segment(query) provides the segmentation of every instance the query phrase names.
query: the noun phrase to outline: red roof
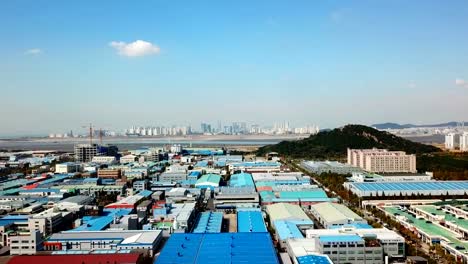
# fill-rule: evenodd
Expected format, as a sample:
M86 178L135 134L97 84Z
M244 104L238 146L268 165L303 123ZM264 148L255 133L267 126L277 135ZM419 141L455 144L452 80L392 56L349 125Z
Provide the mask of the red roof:
M44 263L51 264L103 264L107 263L118 264L124 264L137 263L140 254L136 253L122 253L118 254L98 254L76 255L42 255L28 256L24 255L16 256L12 257L8 263L9 264L28 264L35 263L40 264Z
M34 184L23 186L22 188L27 190L31 190L36 188L39 184L40 183L34 183Z

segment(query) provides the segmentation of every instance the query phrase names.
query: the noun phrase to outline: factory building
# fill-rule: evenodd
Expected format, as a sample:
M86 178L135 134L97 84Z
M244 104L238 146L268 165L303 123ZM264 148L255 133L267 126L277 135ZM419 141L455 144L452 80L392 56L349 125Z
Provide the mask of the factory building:
M351 164L345 164L335 161L302 161L301 163L301 167L310 172L319 175L323 173L327 173L346 174L351 174L357 172L362 172L362 169L358 167L350 165Z
M286 203L279 203L275 204L266 206L266 211L269 216L270 222L276 231L275 234L276 239L280 242L280 247L285 248L286 244L286 240L290 238L303 238L306 230L314 227L314 223L307 215L300 206Z
M221 179L221 176L216 174L208 174L201 176L196 182L195 187L203 189L207 189L206 188L213 190L218 187Z
M415 173L402 173L380 174L361 172L357 173L353 173L350 180L354 182L390 182L425 181L431 181L433 177L433 172L427 172L423 174Z
M398 197L402 195L405 196L417 195L432 196L457 195L465 195L468 191L468 181L424 181L418 182L360 182L356 183L352 182L348 182L344 183L345 188L346 188L355 194L360 197L392 196Z
M231 175L229 183L229 186L234 187L251 187L255 188L254 182L251 174L249 173L239 173Z
M311 206L310 211L314 217L325 229L352 224L367 224L367 221L355 213L347 207L341 204L325 202L326 203L319 203Z
M263 217L262 212L259 210L241 210L237 212L237 226L238 232L267 232L267 231Z
M214 205L216 209L236 209L248 207L259 207L259 201L260 203L259 195L256 191L254 187L224 187L224 186L214 190Z
M401 258L405 256L405 241L403 237L395 232L395 231L384 228L358 228L350 226L335 229L310 229L306 231L306 239L321 239L326 235L331 245L337 245L341 244L336 242L341 242L342 236L354 236L357 242L359 238L363 241L365 245L373 244L373 246L380 248L380 256L381 258L379 263L383 263L382 255L386 255L392 258ZM328 255L333 259L339 259L337 256L333 257L333 252L326 252L329 250L335 250L336 247L327 247L322 245L317 252ZM356 251L357 254L366 254L367 248L362 253ZM367 263L367 256L361 256ZM379 252L379 250L371 249L374 253ZM342 253L344 252L338 252L338 254ZM358 259L356 255L356 262Z
M220 233L221 231L222 224L223 218L223 213L219 212L204 212L200 213L195 223L192 233Z
M156 264L177 263L210 264L226 263L237 264L249 263L264 264L279 264L269 233L260 233L250 232L248 233L217 233L195 234L173 234L166 243L159 256L154 263Z
M119 230L117 231L67 231L53 234L44 244L44 250L53 251L63 250L76 251L109 250L124 250L143 249L147 250L150 256L153 256L157 249L162 238L161 230Z

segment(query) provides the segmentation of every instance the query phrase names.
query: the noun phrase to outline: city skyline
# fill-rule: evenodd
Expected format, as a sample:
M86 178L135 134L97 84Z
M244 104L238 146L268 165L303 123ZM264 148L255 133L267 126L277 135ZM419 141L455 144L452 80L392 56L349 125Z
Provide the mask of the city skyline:
M0 28L7 41L0 42L0 90L3 98L0 136L46 134L69 127L79 127L90 123L123 128L131 124L198 124L206 120L244 120L262 125L271 124L278 120L289 120L296 125L313 123L325 128L338 127L350 123L371 124L390 121L401 123L433 123L468 119L468 75L466 64L468 60L468 35L466 31L468 4L464 1L452 1L448 4L437 1L389 1L385 2L357 1L298 2L294 4L278 1L241 2L229 3L214 1L177 3L144 1L135 6L118 3L82 1L76 3L23 1L0 3L0 14L4 20ZM444 19L435 19L435 12Z

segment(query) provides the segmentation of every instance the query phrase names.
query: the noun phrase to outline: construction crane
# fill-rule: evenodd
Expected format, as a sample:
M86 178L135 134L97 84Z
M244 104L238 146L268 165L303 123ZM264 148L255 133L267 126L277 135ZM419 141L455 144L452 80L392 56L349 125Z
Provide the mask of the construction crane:
M81 126L81 128L89 128L89 135L90 143L92 146L93 142L93 139L94 131L96 128L97 127L92 125L94 124L90 123L89 126ZM99 131L98 138L99 136L99 144L102 145L103 143L103 134L104 130L108 129L110 129L107 127L111 127L105 125L103 131L102 125L101 128L100 127L98 131Z
M89 133L90 145L94 144L92 143L93 137L93 126L91 122L89 125ZM81 128L88 128L88 126L81 126Z

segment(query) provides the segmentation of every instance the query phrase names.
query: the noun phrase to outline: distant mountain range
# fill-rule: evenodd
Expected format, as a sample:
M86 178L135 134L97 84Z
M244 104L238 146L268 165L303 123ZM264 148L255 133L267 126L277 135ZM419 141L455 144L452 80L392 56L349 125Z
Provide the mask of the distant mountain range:
M317 134L301 140L293 141L283 141L274 145L268 145L260 148L257 152L258 155L264 155L270 152L278 152L279 154L295 158L317 158L322 159L341 158L346 156L347 148L383 148L393 150L402 150L411 153L415 153L419 154L424 153L438 152L442 150L433 146L413 142L384 131L380 131L373 128L361 125L346 125L346 126L328 131L322 131Z
M463 122L457 122L453 121L451 122L436 124L415 125L413 124L400 124L388 122L386 123L375 124L371 125L373 127L377 129L397 129L412 128L433 127L455 127L459 124ZM468 122L464 122L464 124L466 126L468 126Z

